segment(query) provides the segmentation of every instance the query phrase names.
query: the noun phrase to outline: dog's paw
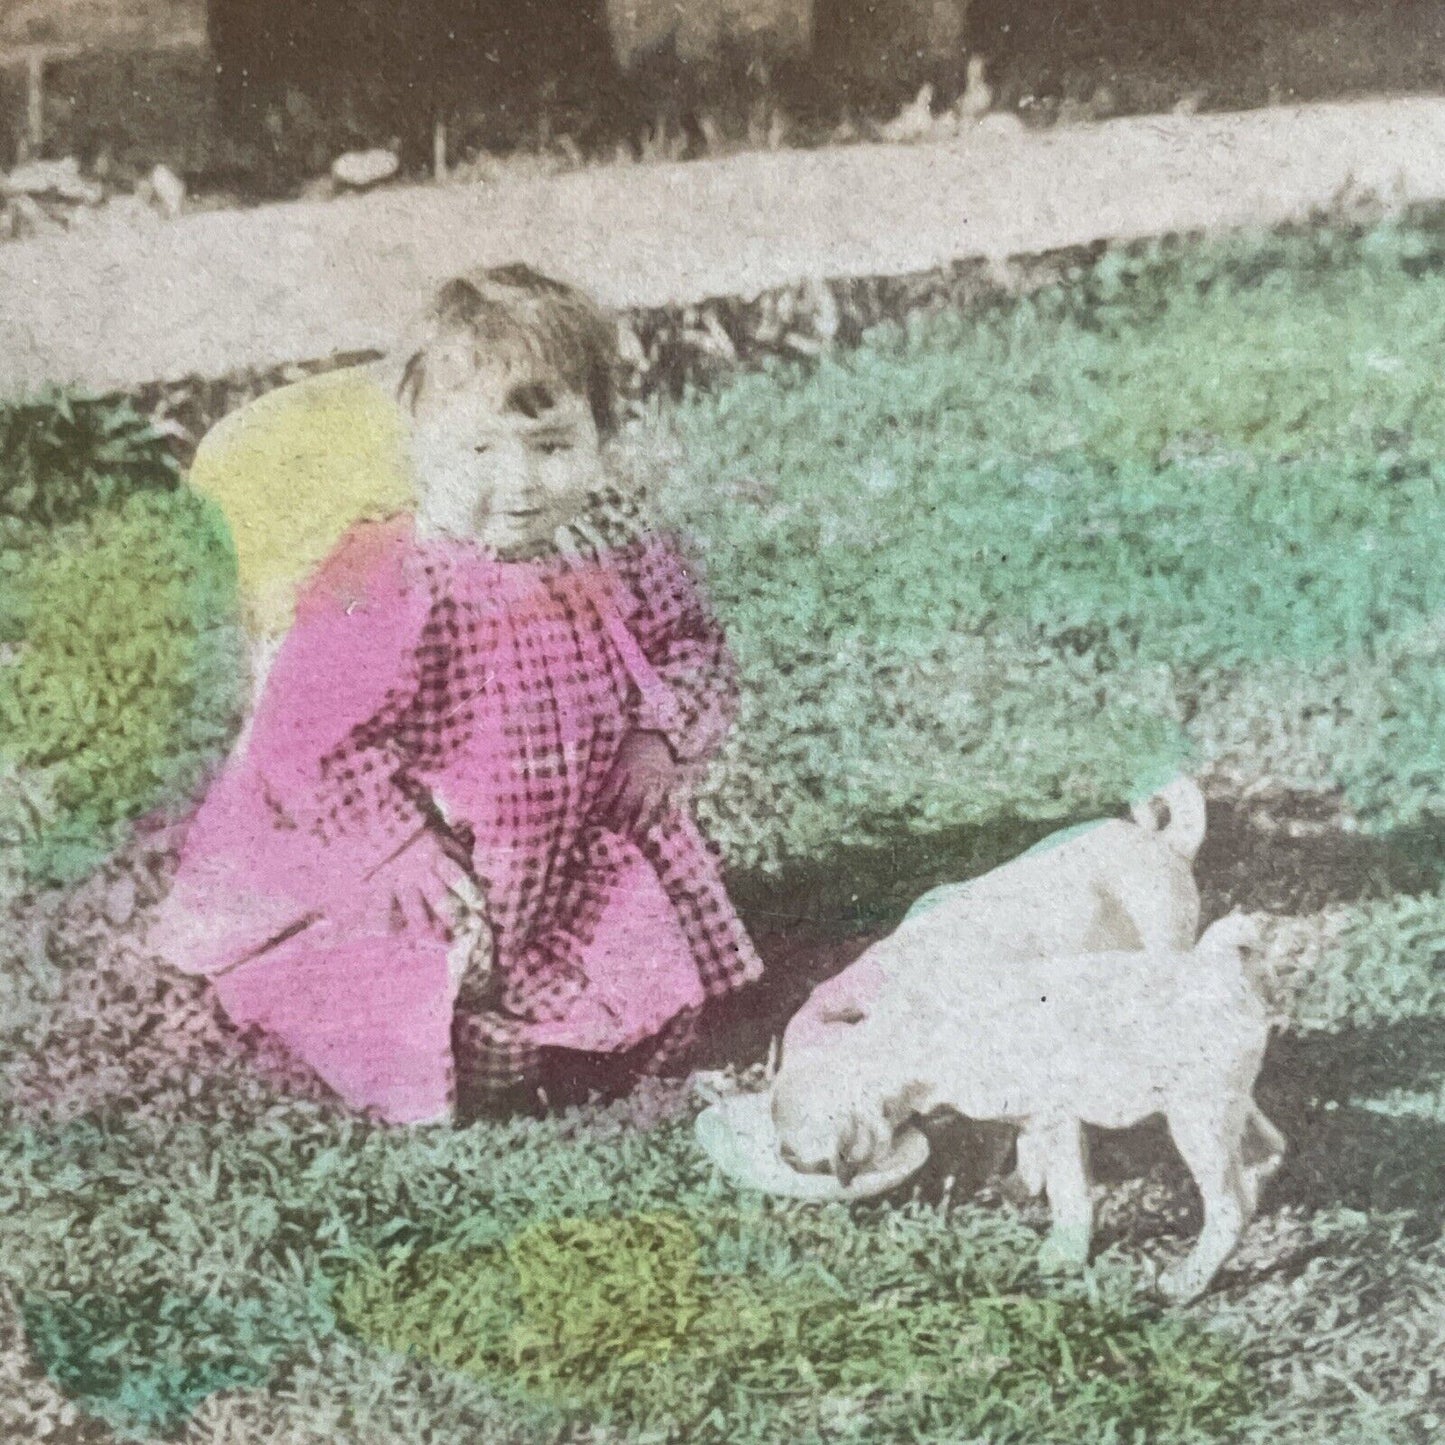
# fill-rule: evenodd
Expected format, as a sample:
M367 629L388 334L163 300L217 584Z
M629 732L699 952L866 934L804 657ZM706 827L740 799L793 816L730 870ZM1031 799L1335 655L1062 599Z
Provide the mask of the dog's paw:
M1022 1209L1038 1196L1041 1191L1034 1190L1016 1169L999 1180L997 1186L999 1194L1005 1202L1017 1209Z
M1200 1297L1208 1287L1211 1278L1186 1259L1161 1272L1156 1285L1157 1292L1168 1303L1178 1306L1189 1304Z
M1089 1239L1087 1234L1080 1235L1077 1231L1055 1230L1046 1235L1040 1247L1038 1258L1038 1267L1041 1273L1048 1275L1078 1273L1086 1267L1088 1259Z

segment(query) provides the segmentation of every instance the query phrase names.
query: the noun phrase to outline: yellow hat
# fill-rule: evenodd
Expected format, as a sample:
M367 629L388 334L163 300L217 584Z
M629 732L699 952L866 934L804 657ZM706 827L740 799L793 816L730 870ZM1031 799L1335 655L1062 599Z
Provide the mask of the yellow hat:
M406 455L404 419L385 371L374 365L325 373L273 391L225 417L204 437L189 474L192 488L218 506L229 526L238 562L240 595L246 623L256 641L277 637L290 626L298 589L350 527L360 520L389 517L410 506L413 494Z

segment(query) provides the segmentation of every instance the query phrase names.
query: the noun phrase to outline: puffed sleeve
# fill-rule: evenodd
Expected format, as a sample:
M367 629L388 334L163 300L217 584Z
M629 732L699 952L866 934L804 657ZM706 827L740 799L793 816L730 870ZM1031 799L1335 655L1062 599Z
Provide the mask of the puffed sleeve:
M413 695L418 650L431 599L405 541L410 532L403 523L366 524L354 530L313 577L298 601L294 623L269 670L245 743L211 787L188 831L174 885L152 932L152 945L191 971L213 972L320 914L342 906L375 872L426 831L427 814L405 784L406 746L403 722Z
M679 762L699 762L712 756L720 747L735 718L738 704L736 666L721 626L706 599L701 584L675 544L668 538L652 538L624 551L619 569L638 606L628 624L647 660L670 694L670 706L661 710L651 707L644 696L637 723L665 733Z

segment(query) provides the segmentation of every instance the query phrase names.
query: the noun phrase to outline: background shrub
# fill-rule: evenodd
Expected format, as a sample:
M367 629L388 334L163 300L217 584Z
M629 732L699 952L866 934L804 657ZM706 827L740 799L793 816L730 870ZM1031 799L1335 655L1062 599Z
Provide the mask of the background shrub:
M22 845L31 876L66 880L80 875L117 842L123 824L154 808L182 803L220 754L237 721L242 660L234 619L233 562L220 520L187 491L137 492L117 506L101 507L62 529L32 532L10 572L10 595L20 600L4 612L14 658L0 670L0 742L4 761L24 775L44 781L55 815Z
M175 489L182 475L164 437L125 400L74 395L55 391L34 400L0 404L0 517L53 525L73 521L95 507L115 504L138 492Z

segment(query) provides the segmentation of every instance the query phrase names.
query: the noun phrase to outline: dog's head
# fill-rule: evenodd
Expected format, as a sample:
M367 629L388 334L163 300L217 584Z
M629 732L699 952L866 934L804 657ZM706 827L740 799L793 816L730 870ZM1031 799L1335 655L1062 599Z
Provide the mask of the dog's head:
M893 1131L881 1103L836 1070L799 1061L790 1068L786 1060L772 1084L771 1109L780 1155L793 1169L809 1173L833 1173L844 1186L879 1163L892 1145Z

